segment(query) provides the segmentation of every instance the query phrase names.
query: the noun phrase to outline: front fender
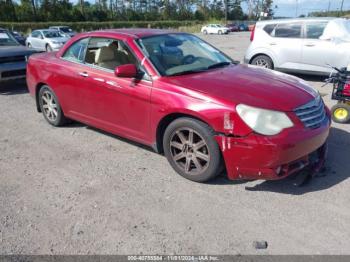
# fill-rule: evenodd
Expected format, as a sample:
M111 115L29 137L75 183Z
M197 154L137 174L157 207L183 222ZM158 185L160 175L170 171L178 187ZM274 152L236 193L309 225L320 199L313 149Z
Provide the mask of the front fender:
M182 115L196 118L208 124L215 131L219 134L222 134L236 136L244 136L250 133L251 129L242 121L235 111L235 106L232 104L228 104L215 100L205 100L200 93L197 98L192 92L191 96L179 93L180 92L170 92L166 89L166 85L161 88L157 88L156 85L152 92L152 96L151 101L152 105L151 114L151 134L154 135L153 141L156 141L157 128L164 118L173 115Z

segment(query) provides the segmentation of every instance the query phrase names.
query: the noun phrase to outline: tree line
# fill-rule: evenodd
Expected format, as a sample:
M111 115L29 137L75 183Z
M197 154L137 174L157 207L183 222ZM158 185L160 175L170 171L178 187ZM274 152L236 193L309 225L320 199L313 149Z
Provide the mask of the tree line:
M344 17L342 16L349 18L350 16L350 10L340 11L341 10L337 10L335 11L322 11L312 12L308 14L308 16L317 17ZM305 15L300 15L300 17L305 17Z
M93 3L89 1L79 0L74 4L68 0L0 0L0 21L9 22L37 22L60 21L80 22L81 21L94 21L98 22L109 21L148 21L171 20L197 20L202 21L226 19L233 20L257 19L261 12L265 12L271 17L273 13L271 7L273 0L97 0ZM244 13L242 7L244 1L248 7L248 12Z

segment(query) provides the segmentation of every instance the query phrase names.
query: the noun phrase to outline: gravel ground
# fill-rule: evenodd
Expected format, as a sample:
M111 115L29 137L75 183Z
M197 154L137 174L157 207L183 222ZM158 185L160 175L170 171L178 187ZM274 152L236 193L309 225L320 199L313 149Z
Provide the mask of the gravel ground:
M325 176L316 178L306 186L299 188L293 186L291 178L275 182L258 181L250 182L232 182L220 177L208 184L194 183L180 177L170 167L165 158L142 146L78 123L61 128L55 128L47 124L42 116L35 111L34 100L29 96L24 82L13 82L0 85L0 254L205 254L350 254L350 181L349 140L349 125L333 125L330 137L329 157ZM245 33L236 33L226 36L208 36L204 38L237 60L241 60L249 42L249 35ZM321 88L321 78L301 76L322 92L327 105L333 105L330 99L331 86ZM264 240L268 242L268 249L257 250L252 246L255 240ZM245 190L247 186L253 187L254 191Z

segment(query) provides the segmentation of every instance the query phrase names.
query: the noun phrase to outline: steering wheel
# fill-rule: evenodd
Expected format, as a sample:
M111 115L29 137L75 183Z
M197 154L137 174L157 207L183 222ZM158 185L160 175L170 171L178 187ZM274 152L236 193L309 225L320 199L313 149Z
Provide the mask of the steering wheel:
M182 64L190 64L196 61L197 59L195 56L191 55L186 55L182 60Z

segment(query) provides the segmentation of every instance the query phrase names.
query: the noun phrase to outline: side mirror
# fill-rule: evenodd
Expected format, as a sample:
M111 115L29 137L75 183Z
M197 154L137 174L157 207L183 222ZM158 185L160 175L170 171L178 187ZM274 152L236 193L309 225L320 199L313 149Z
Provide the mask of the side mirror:
M135 78L137 75L137 69L136 65L132 64L125 64L116 67L114 72L117 77L130 78Z

